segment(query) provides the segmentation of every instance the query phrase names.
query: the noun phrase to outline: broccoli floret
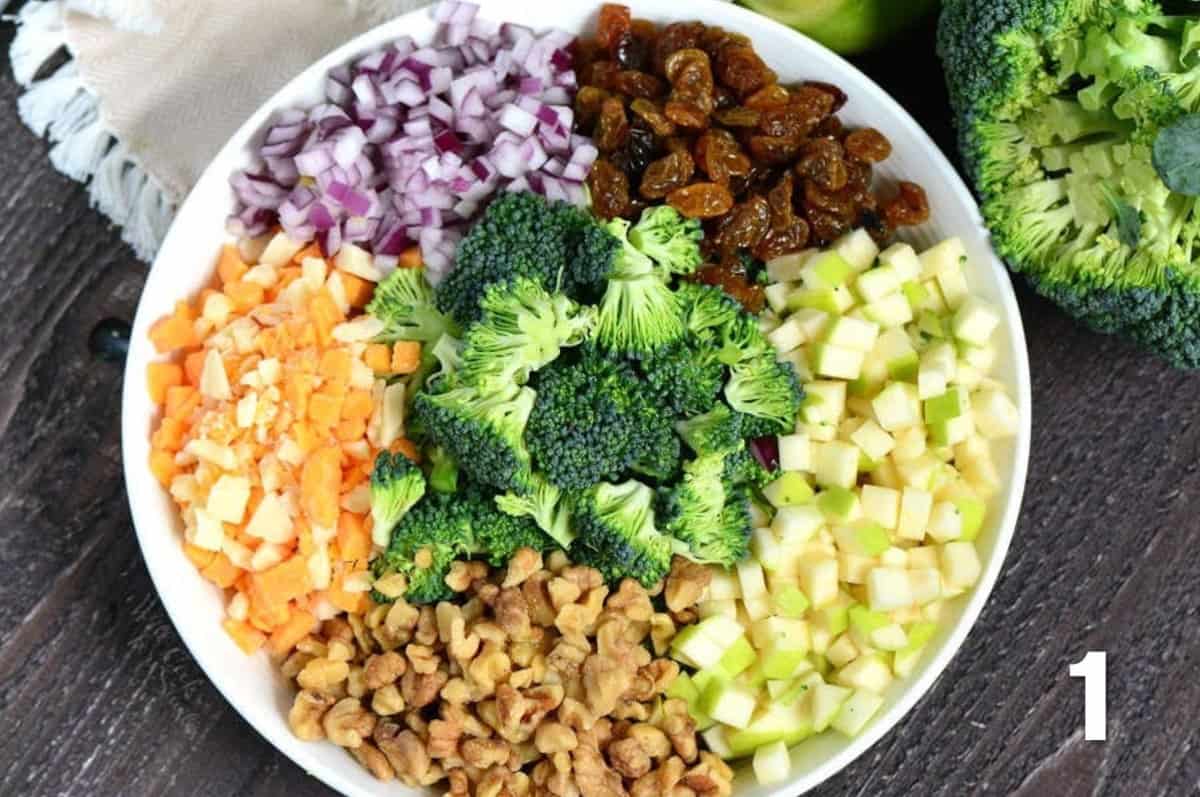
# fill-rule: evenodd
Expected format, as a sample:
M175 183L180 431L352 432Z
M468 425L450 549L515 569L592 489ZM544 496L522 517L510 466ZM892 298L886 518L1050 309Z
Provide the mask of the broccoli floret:
M660 504L661 525L682 545L675 545L675 552L695 561L729 567L747 555L750 531L748 516L745 524L737 522L737 501L745 502L744 494L728 485L725 477L726 463L731 453L715 453L702 456L685 464L682 480L665 494ZM735 500L733 512L726 507L730 496Z
M565 549L569 548L574 539L569 503L564 497L562 490L544 478L536 475L534 485L530 491L524 494L507 493L496 497L496 505L502 512L514 516L531 518L540 529L560 546Z
M525 384L531 373L558 358L562 347L579 345L594 325L594 311L589 307L581 307L565 295L548 293L538 282L519 277L514 283L489 287L482 301L483 316L466 333L458 377L461 383L475 386L486 392L514 383Z
M1200 367L1200 270L1195 262L1200 225L1198 199L1172 191L1164 181L1154 154L1160 135L1183 117L1200 110L1200 55L1196 52L1199 13L1165 17L1161 5L1150 0L946 0L937 39L957 120L961 149L998 252L1039 291L1095 330L1125 336L1183 367Z
M526 442L537 470L545 473L550 482L564 489L583 489L603 480L617 479L663 438L659 427L666 425L662 414L630 365L622 360L609 357L589 346L578 352L578 357L562 357L537 373L537 396L526 430Z
M616 582L626 577L634 578L648 588L666 576L670 566L674 540L656 529L654 511L654 490L638 481L631 480L620 484L600 483L578 496L575 501L574 514L577 537L570 549L570 555L575 562L593 567L600 571L609 582Z
M713 408L725 378L725 367L719 358L719 349L712 347L707 341L690 337L655 351L640 361L639 368L657 402L679 416L688 417L706 412Z
M675 289L682 307L687 331L694 336L716 335L726 326L743 314L741 306L721 288L694 282L683 282Z
M370 500L373 525L372 536L376 544L386 545L392 530L412 507L424 496L426 489L426 480L420 469L402 454L383 451L376 458L370 479Z
M729 379L723 391L731 408L744 416L740 424L743 435L750 438L789 432L793 430L803 397L803 391L792 363L775 361L772 353L731 366Z
M688 219L667 204L644 209L638 221L628 233L629 242L656 263L665 275L688 275L693 273L704 260L699 246L704 234L699 219Z
M530 457L523 438L527 422L535 400L535 392L529 388L510 385L506 388L485 394L471 386L459 386L437 394L420 393L414 403L415 420L426 435L435 443L444 447L465 472L482 484L499 489L525 489L531 480Z
M696 453L701 455L734 450L743 444L742 415L735 413L723 403L718 403L713 409L706 413L676 423L676 431L686 444Z
M658 413L648 429L647 441L640 456L632 463L631 470L638 474L646 476L660 483L671 481L678 476L682 462L682 447L671 422L671 416Z
M451 455L441 446L434 446L429 452L429 458L431 466L428 478L429 487L440 493L453 493L457 491L459 479L459 468L457 463Z
M480 317L480 301L490 285L511 283L520 276L539 281L547 290L564 292L574 298L590 299L609 271L619 243L606 234L585 211L564 202L553 202L528 192L508 192L495 198L458 246L454 268L439 285L436 292L437 306L465 327Z
M375 338L382 342L394 342L400 340L437 341L443 334L458 335L458 330L453 321L438 310L435 303L434 291L426 279L424 268L398 268L376 286L371 300L366 307L366 312L384 322L386 328Z
M599 344L609 351L637 356L644 356L681 338L684 333L682 309L676 296L656 269L653 261L634 247L627 239L629 221L614 218L606 227L621 243L600 304L596 336Z
M410 376L406 393L406 399L410 408L414 397L422 390L433 393L445 391L453 384L456 374L462 363L462 343L459 339L448 334L442 334L433 345L422 346L421 359L417 371Z
M728 485L739 487L761 488L773 481L779 476L779 471L770 469L762 465L745 444L727 455L724 461L724 472L723 477Z
M555 547L555 543L527 518L510 515L498 510L494 495L474 484L467 484L454 495L433 493L415 506L395 528L388 549L374 562L376 576L391 572L403 573L409 579L405 599L413 603L426 603L451 599L454 594L444 583L453 561L472 557L481 558L494 567L503 566L520 547L530 547L541 552ZM375 592L377 602L386 602L387 598Z

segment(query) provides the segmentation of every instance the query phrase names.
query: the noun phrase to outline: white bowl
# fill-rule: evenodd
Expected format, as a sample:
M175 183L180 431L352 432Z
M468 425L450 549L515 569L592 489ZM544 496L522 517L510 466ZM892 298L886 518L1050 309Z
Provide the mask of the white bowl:
M345 752L331 744L302 742L291 734L286 717L293 693L264 655L245 657L222 630L223 603L220 591L201 578L180 550L181 524L171 500L148 469L149 438L156 413L146 394L146 365L157 357L146 335L152 322L170 311L176 299L195 295L211 280L219 247L227 238L223 225L233 203L227 177L249 163L253 145L276 110L319 101L326 71L404 34L428 42L435 28L426 9L396 19L353 40L311 66L261 107L234 135L208 167L179 212L148 277L134 323L124 383L122 427L126 483L139 542L154 583L175 626L204 671L235 709L262 735L297 764L338 791L356 797L386 793L416 793L399 785L382 786ZM745 797L792 796L815 787L863 753L903 717L936 680L975 623L997 577L1015 527L1025 481L1030 435L1030 380L1022 326L1007 272L992 252L975 203L948 161L912 118L878 86L838 56L792 30L736 6L710 0L634 0L636 15L658 21L698 19L749 35L757 50L785 81L813 79L836 83L849 94L849 101L839 114L847 124L877 127L891 140L895 151L878 171L885 177L902 177L925 186L932 209L932 221L907 236L916 245L930 244L949 236L961 236L971 257L968 276L973 291L997 304L1005 314L999 349L998 378L1009 386L1020 409L1020 433L999 455L998 463L1005 487L992 505L988 524L978 541L984 567L981 581L970 594L953 602L917 673L892 685L883 710L856 739L829 733L798 745L793 752L793 776L788 782L769 787L756 786L751 774L741 773L736 793ZM494 20L583 32L594 21L598 0L559 0L549 4L522 0L487 0L481 13Z

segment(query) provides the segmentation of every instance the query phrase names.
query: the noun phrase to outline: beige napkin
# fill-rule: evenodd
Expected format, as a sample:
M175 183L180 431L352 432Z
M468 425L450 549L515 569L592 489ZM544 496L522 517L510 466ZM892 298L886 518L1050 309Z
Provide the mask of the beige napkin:
M210 159L246 117L283 84L325 53L378 23L425 3L419 0L31 0L22 6L15 18L19 27L10 52L14 75L25 89L17 108L25 124L51 141L50 159L58 170L87 185L92 203L122 229L122 236L142 259L151 260L177 207Z

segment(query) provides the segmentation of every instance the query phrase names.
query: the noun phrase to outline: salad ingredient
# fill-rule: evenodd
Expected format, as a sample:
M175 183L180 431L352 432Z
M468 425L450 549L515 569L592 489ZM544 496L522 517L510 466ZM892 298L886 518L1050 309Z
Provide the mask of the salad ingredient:
M528 192L513 192L497 198L471 228L458 249L455 269L437 289L437 307L463 324L469 324L479 318L481 299L491 286L509 284L521 277L535 280L548 290L561 291L574 298L587 299L603 286L617 249L617 242L603 232L585 211L562 202L548 202Z
M672 556L672 539L656 528L654 508L655 496L651 488L633 479L620 484L602 482L590 488L575 500L573 517L577 535L570 552L572 558L601 572L607 581L617 581L624 577L634 577L647 587L663 579L669 570Z
M999 324L998 312L968 291L962 244L952 238L918 255L904 243L880 253L861 230L824 252L811 251L767 264L784 298L782 314L769 323L776 356L803 369L809 392L794 431L777 439L778 472L760 491L770 506L747 537L751 558L738 560L732 573L716 569L697 609L703 620L674 637L671 655L695 672L680 675L678 691L711 746L728 758L752 757L762 784L788 774L787 746L832 728L848 736L858 735L883 704L887 684L912 673L947 601L974 587L983 571L975 540L984 531L989 498L1000 488L990 442L1017 434L1019 413L1010 396L987 375L996 359L993 339ZM705 528L720 510L713 495L732 481L718 454L707 453L689 465L684 483L669 497L689 529ZM815 288L846 290L842 306L816 310L807 303ZM682 532L668 520L663 527L676 536ZM773 335L789 324L796 329L787 335ZM867 311L895 304L887 314Z
M408 36L329 73L323 102L311 108L282 111L267 132L255 168L236 173L231 181L240 206L230 221L230 232L240 237L262 236L278 223L295 242L316 239L324 255L335 256L346 242L380 256L374 263L386 273L409 245L417 244L434 283L448 272L465 225L491 196L506 190L528 190L581 205L584 198L582 182L596 154L595 148L572 132L575 73L572 67L574 37L558 30L539 35L519 25L500 25L476 17L476 4L443 1L433 13L439 25L433 46L419 47Z
M504 569L459 562L453 572L454 596L466 603L418 607L403 600L315 625L281 667L299 689L287 719L295 735L305 739L327 739L346 748L378 779L439 788L458 794L520 793L571 788L637 794L688 783L705 786L709 793L730 793L733 773L723 761L701 748L685 702L672 696L679 665L649 653L653 643L662 654L674 633L671 615L655 612L649 594L632 579L610 589L595 570L571 564L561 552L545 557L524 549Z
M392 531L412 506L424 496L426 489L426 480L420 469L404 454L383 452L377 456L370 478L370 498L372 525L372 543L382 546L387 545Z
M435 309L433 299L433 290L428 281L424 267L396 269L375 287L370 300L365 309L368 314L384 323L383 330L372 336L375 340L386 343L394 343L398 341L418 341L426 343L434 343L444 335L454 336L460 334L458 327L450 318ZM400 370L393 365L392 371Z
M796 29L842 54L855 54L881 46L903 35L932 12L936 6L935 0L916 0L899 4L892 0L743 0L744 6Z
M282 233L263 253L271 262L245 263L234 246L224 248L217 268L220 284L201 293L195 303L180 302L171 315L155 324L151 340L173 361L151 365L151 388L163 411L152 437L151 468L178 505L184 525L185 552L209 581L230 592L225 629L247 652L263 645L284 655L322 619L366 606L372 509L385 534L389 519L418 498L424 482L401 455L382 454L385 468L373 468L375 455L388 446L408 448L397 428L387 433L384 408L371 397L391 390L368 363L368 338L373 328L349 317L367 297L353 288L359 277L301 247L293 247ZM379 370L389 371L391 358Z
M793 87L782 87L745 37L700 23L674 23L660 28L631 16L627 8L616 6L594 41L580 41L577 68L582 83L574 104L578 129L591 135L600 154L587 179L595 212L605 218L637 218L648 203L662 199L686 217L705 222L705 253L735 275L743 273L742 254L765 260L803 249L808 244L825 245L855 226L864 226L881 242L897 227L924 222L929 210L917 186L902 187L886 200L872 192L872 167L890 154L890 143L878 130L845 130L835 115L847 97L833 85L812 82ZM716 271L709 275L715 285L724 276Z
M742 488L736 468L731 471L730 462L745 446L739 439L737 448L726 452L707 454L685 464L683 476L678 484L661 492L658 512L665 530L683 545L674 545L676 552L694 561L731 567L747 555L751 528L749 513L749 493Z
M1200 366L1200 325L1196 324L1197 286L1194 256L1196 199L1186 179L1195 139L1191 114L1197 110L1196 51L1191 42L1200 17L1192 13L1167 17L1156 2L1078 4L1053 0L1012 0L1002 3L954 0L945 4L938 41L959 123L963 156L982 199L983 211L998 252L1040 292L1095 330L1124 336L1182 368Z

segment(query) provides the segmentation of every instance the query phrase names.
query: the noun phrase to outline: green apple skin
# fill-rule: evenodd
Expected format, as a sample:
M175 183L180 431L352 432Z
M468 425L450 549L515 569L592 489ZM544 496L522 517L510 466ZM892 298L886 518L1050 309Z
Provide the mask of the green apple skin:
M756 11L793 27L840 54L857 54L878 46L909 28L937 6L937 0L742 0L743 4Z

